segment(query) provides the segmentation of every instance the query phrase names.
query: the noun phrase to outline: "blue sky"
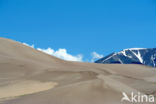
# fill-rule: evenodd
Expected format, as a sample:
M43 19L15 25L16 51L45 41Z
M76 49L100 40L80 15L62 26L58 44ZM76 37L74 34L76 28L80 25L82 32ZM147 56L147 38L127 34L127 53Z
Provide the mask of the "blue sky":
M100 54L106 55L115 51L119 51L126 48L132 48L136 47L151 48L156 47L156 0L0 0L0 37L4 37L12 39L29 44L33 44L37 47L46 49L46 48L50 47L55 50L57 50L61 48L65 48L71 55L83 54L83 61L91 60L91 53L95 51Z

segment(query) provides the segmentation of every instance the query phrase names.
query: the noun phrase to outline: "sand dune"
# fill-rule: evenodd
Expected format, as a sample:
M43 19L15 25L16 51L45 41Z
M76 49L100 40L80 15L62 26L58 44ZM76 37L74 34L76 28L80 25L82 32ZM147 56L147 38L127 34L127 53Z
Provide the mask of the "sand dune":
M44 83L42 82L41 84L41 82L26 80L28 81L20 81L14 84L8 86L4 86L0 88L0 98L3 99L1 98L6 98L17 97L23 95L32 94L37 92L44 91L50 89L51 89L56 85L58 84L53 82L48 82Z
M0 38L0 98L1 104L121 104L122 92L126 92L129 96L131 92L135 93L140 92L144 94L152 94L156 96L156 69L154 68L141 65L134 65L102 64L73 62L64 61L55 57L46 54L26 46L14 41L8 39ZM133 103L127 102L122 102L125 104L131 104ZM151 103L143 103L146 104L153 104Z

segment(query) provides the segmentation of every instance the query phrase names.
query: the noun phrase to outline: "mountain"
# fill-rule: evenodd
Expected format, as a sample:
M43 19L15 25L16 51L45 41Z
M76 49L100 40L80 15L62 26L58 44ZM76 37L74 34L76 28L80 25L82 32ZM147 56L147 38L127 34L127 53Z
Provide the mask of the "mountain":
M141 64L149 66L156 67L156 48L132 48L128 49L125 49L119 52L115 53L113 53L96 61L95 63L111 64Z
M39 51L15 41L8 39L0 38L0 104L121 104L121 100L123 96L121 92L125 92L128 96L131 95L131 92L134 92L134 94L138 94L138 92L150 95L151 94L156 96L156 68L150 67L146 67L142 65L137 65L131 64L133 65L113 64L103 64L89 63L75 62L65 61ZM124 101L123 104L132 104L131 102ZM142 104L156 104L154 103L147 103ZM139 103L132 103L135 104Z

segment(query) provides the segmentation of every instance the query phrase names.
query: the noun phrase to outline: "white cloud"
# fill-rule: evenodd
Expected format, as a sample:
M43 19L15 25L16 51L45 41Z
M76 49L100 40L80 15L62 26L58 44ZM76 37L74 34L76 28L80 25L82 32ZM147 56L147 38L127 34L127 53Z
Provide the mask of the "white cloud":
M37 50L44 52L51 55L55 56L64 60L71 61L83 61L83 56L79 54L79 55L74 56L66 52L68 51L65 49L61 49L61 48L55 51L54 49L50 48L45 49L37 48Z
M34 48L34 44L30 45L26 43L21 43L32 48Z
M91 55L92 57L91 62L95 62L94 61L103 57L104 57L104 56L95 52L92 52Z
M38 50L48 54L59 58L64 60L71 61L81 61L82 63L83 59L83 56L80 54L76 55L72 55L68 53L66 49L59 48L58 50L55 50L49 47L50 48L45 49L39 48L36 49ZM101 58L104 57L104 56L95 52L93 52L91 53L92 59L89 61L94 62L96 60ZM34 44L30 45L26 43L23 43L23 44L32 48L34 48L34 45L32 45Z
M79 54L75 56L72 55L66 52L68 51L65 49L61 49L61 48L55 51L54 49L50 48L45 49L39 48L36 49L50 55L55 56L64 60L71 61L83 61L83 56L80 54ZM34 44L30 45L26 43L21 43L32 48L34 48L34 45L32 45Z

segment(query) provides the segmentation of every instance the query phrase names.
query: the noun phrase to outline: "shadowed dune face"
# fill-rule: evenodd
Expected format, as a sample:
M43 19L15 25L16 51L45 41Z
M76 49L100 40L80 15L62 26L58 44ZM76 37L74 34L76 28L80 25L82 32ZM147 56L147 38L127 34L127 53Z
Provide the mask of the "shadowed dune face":
M128 65L98 64L92 63L70 62L64 61L57 58L38 51L32 48L26 46L14 41L7 39L0 38L0 104L121 104L122 92L126 92L129 96L131 92L135 93L140 92L146 94L152 94L156 96L156 69L154 68L144 66L140 65ZM124 102L124 104L133 104L128 102ZM153 104L151 103L143 103L146 104Z

